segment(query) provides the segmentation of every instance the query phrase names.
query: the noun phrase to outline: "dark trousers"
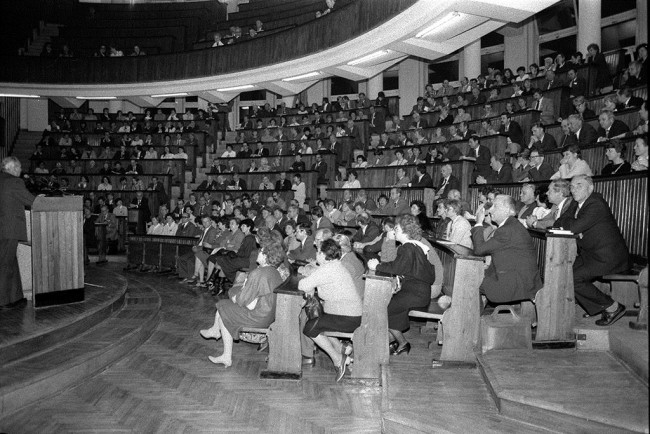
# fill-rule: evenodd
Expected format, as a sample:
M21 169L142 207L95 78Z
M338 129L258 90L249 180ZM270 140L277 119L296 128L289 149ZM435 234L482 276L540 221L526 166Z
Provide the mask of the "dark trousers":
M601 312L614 303L612 298L598 289L593 283L598 278L602 275L594 275L594 271L591 271L588 266L584 266L582 261L577 258L573 268L575 299L584 310L590 315L595 315Z
M6 305L23 299L22 285L17 257L17 250L18 240L8 239L0 239L0 306Z

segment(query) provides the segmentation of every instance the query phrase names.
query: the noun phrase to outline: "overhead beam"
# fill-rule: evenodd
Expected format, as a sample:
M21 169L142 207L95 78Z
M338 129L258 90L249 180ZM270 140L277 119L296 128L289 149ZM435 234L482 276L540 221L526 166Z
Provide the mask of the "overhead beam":
M324 77L320 75L317 80L308 80L301 82L287 82L279 80L278 81L266 82L259 84L260 87L263 87L268 90L281 96L286 96L297 95L305 90L310 87Z

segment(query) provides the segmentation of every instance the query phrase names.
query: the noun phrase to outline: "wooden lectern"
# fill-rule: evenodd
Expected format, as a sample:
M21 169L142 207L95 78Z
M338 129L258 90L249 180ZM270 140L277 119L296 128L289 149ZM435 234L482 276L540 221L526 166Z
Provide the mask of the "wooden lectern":
M37 197L32 205L31 220L33 299L34 307L42 307L84 301L83 226L83 196L65 196L63 197Z

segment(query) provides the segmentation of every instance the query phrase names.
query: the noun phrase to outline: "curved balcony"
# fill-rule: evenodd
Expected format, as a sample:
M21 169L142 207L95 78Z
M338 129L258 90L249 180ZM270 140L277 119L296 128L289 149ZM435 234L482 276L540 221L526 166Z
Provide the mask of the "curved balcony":
M295 95L322 78L335 75L354 80L363 80L374 76L408 56L416 56L433 60L451 53L510 22L520 22L558 0L521 1L515 6L503 6L502 0L374 0L357 0L327 15L291 29L229 46L146 57L53 59L22 57L0 57L0 92L52 96L126 97L176 93L195 94L213 102L230 100L241 90L241 86L264 88L281 95ZM313 73L309 78L288 82L287 78ZM445 28L422 37L432 26ZM359 61L374 54L380 54L370 60Z

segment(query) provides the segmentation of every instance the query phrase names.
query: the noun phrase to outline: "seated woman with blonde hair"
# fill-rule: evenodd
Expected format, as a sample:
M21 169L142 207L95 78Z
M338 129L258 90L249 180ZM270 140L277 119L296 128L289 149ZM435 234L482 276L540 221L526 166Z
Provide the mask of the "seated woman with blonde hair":
M260 251L257 260L259 267L251 271L242 286L233 287L230 291L230 298L218 301L214 324L211 328L200 331L201 336L206 339L223 339L223 352L219 357L209 356L211 363L222 364L226 367L232 366L232 352L234 338L238 338L243 327L266 328L275 320L275 305L276 297L273 291L283 282L277 267L284 263L285 255L284 251L278 243L266 244Z

